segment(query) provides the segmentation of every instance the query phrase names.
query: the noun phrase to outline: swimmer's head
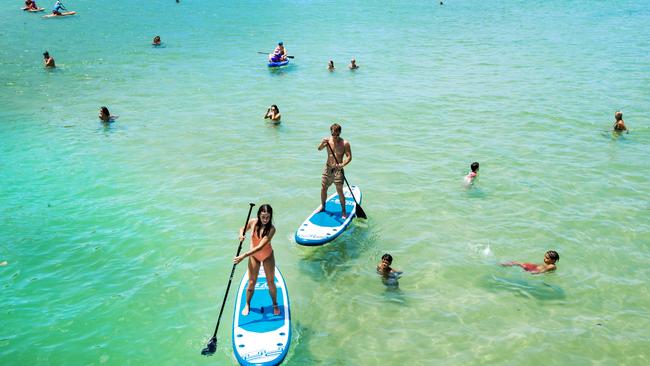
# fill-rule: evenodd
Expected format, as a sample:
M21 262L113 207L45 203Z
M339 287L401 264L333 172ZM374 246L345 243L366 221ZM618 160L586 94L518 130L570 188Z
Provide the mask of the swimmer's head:
M46 50L43 54L44 58L49 58L49 52L47 51Z
M388 263L386 264L392 264L393 258L390 254L386 253L381 257L381 261L384 262L384 261Z
M559 261L560 258L558 253L557 252L553 250L550 250L545 253L544 261L547 263L553 264L554 263L558 261Z
M278 44L279 46L283 46L283 42L281 41L279 41Z
M621 120L623 116L623 115L622 111L619 111L615 112L615 119L617 120Z
M479 164L478 162L474 162L471 164L471 168L472 172L477 172L479 169Z

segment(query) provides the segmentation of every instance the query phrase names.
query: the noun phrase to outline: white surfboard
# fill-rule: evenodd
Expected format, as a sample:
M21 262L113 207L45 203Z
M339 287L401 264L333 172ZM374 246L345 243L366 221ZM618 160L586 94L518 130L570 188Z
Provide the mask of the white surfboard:
M249 279L248 272L244 275L240 284L234 309L232 334L233 350L240 365L261 365L268 366L279 365L284 359L288 351L291 339L290 310L290 304L285 282L279 270L275 268L275 282L277 289L277 303L281 311L279 316L273 315L273 309L263 266L261 266L250 308L249 314L245 317L241 314L246 302L246 291Z
M362 196L359 186L351 186L354 199L347 186L343 188L345 199L347 218L343 219L341 214L342 209L338 194L335 192L326 199L325 211L319 211L318 206L311 214L300 226L296 232L295 237L295 242L301 245L312 246L322 245L333 240L341 234L348 226L356 215L356 206L354 198L361 204Z

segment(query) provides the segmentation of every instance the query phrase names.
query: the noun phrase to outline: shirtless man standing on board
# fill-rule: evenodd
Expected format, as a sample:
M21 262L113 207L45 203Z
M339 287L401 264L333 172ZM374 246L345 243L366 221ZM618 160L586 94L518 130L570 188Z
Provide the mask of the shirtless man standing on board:
M320 210L325 212L325 204L327 197L328 187L334 182L342 208L342 219L347 218L344 193L343 192L344 172L343 168L351 162L352 158L350 143L340 137L342 128L339 124L335 123L330 126L331 137L324 137L318 147L319 151L327 148L328 157L322 175L321 200L321 205ZM336 160L331 152L334 151Z

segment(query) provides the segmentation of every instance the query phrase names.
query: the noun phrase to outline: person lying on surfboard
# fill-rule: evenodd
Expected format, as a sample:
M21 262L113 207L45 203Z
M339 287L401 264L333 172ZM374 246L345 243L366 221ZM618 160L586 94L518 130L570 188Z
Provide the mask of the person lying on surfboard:
M239 232L240 241L244 241L246 231L252 229L251 243L250 250L234 258L234 263L237 264L247 257L249 258L248 265L248 272L249 278L246 296L246 304L242 312L242 316L248 316L250 309L250 305L259 273L260 265L264 265L264 270L266 275L267 283L273 306L273 315L280 315L280 309L277 303L277 289L274 281L275 273L275 261L273 249L271 245L271 241L276 231L272 221L273 209L269 204L264 204L259 207L257 214L257 218L249 220L246 226L241 228Z
M556 267L555 263L560 259L559 255L555 250L550 250L545 253L544 259L544 263L539 265L534 263L523 263L515 261L506 262L501 264L503 266L519 266L526 271L535 274L543 273L551 271L555 271Z
M25 3L25 7L22 9L27 10L38 10L38 7L35 1L31 0L26 0Z
M352 158L350 143L340 137L342 128L339 124L335 123L330 126L331 137L327 137L322 139L318 147L318 152L327 148L328 157L322 174L321 201L320 210L325 212L328 187L334 182L339 197L342 209L341 219L347 219L345 196L343 192L344 172L343 168L351 162ZM333 151L336 155L335 158L332 154Z
M52 11L52 14L57 15L61 15L63 14L59 11L62 10L67 10L61 2L60 0L57 0Z
M273 53L269 54L269 62L277 62L286 61L287 59L287 52L283 45L283 41L280 41L277 46L273 52Z

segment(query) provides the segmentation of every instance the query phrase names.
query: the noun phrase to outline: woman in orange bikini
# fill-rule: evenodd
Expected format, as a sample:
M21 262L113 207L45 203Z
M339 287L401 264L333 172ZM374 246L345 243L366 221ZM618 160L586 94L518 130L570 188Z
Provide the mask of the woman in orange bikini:
M259 207L257 215L257 219L251 219L246 226L241 228L239 232L241 241L245 240L245 232L252 228L251 246L250 250L237 257L234 258L234 263L240 263L244 258L249 257L248 268L249 279L246 296L246 305L242 311L242 316L247 316L250 309L250 303L254 293L255 286L259 273L260 265L263 264L268 286L273 305L273 315L280 315L280 310L277 304L277 289L274 281L275 261L273 249L271 245L271 241L276 231L272 223L272 217L273 211L271 205L264 204Z

